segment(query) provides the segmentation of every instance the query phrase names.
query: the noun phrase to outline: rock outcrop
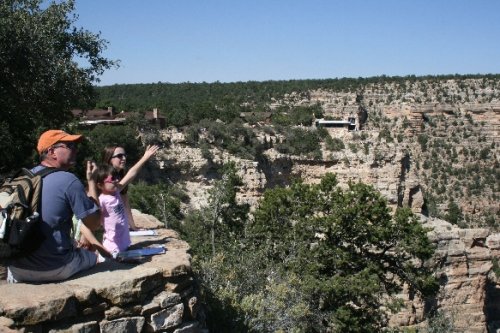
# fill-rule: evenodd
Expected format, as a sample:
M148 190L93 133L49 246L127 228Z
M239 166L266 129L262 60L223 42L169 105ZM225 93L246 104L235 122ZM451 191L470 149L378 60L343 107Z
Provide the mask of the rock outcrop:
M167 251L163 254L141 259L136 263L121 263L114 261L104 262L63 282L38 285L30 284L0 284L0 331L59 332L156 332L160 331L177 332L201 332L204 324L204 314L198 300L197 291L191 271L191 258L189 254L189 245L178 237L177 233L172 230L159 228L156 236L133 237L134 247L144 247L154 245L163 245ZM154 217L134 211L134 219L139 226L153 228L162 224Z
M168 135L176 137L180 142L173 143L169 149L162 152L159 158L159 165L177 182L183 184L188 191L191 201L190 208L199 209L207 200L207 192L214 178L211 172L212 167L230 161L235 162L239 176L244 180L238 196L239 201L255 206L266 189L290 184L291 180L300 177L305 183L317 183L327 173L335 173L341 185L346 185L350 182L362 182L371 184L385 196L393 208L404 203L410 206L414 212L422 212L423 199L420 183L411 165L410 158L406 146L393 143L388 143L381 145L374 143L379 133L375 131L363 131L371 139L364 146L357 142L359 151L354 152L346 149L339 152L329 152L323 149L323 159L315 160L305 157L281 154L274 149L265 150L262 160L254 161L238 158L216 148L212 149L212 159L208 160L202 157L200 149L187 147L183 144L178 133ZM357 141L353 136L360 135L355 132L347 132L343 134L346 141Z
M435 255L428 263L433 269L440 284L440 290L436 299L428 300L421 300L416 297L407 289L399 296L405 300L405 307L403 311L392 316L390 322L390 326L409 326L420 327L425 326L424 313L435 310L441 311L455 331L477 333L496 332L500 327L500 312L498 311L500 302L500 290L499 278L492 269L493 265L492 258L497 258L500 253L500 234L491 232L486 228L468 229L461 229L445 221L421 216L423 225L430 229L428 235L436 247Z

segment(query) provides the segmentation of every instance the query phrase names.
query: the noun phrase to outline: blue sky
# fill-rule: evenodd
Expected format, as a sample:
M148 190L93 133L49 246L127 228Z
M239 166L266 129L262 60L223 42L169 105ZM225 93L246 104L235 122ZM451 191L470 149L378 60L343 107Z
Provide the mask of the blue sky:
M77 25L93 32L101 32L101 37L109 41L108 48L104 53L107 57L121 60L121 68L108 70L101 78L100 86L118 83L187 82L222 82L359 77L404 75L473 74L500 73L500 0L259 0L76 0Z

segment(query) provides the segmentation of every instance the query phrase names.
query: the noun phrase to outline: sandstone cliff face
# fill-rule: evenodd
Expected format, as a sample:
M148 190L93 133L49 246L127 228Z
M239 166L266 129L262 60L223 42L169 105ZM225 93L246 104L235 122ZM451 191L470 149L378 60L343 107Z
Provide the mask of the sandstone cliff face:
M496 331L500 326L500 314L497 309L500 299L498 278L492 270L492 258L498 258L500 247L500 234L491 232L487 229L482 228L470 229L461 229L445 221L421 216L424 226L431 229L429 236L436 246L436 252L434 258L428 264L433 268L440 282L441 288L436 299L424 301L415 297L407 289L400 295L405 301L405 309L398 314L391 316L390 326L407 326L424 327L423 314L433 308L443 312L451 325L459 332L473 332L484 333L488 331Z
M300 177L305 183L317 183L326 173L335 173L340 184L346 185L350 182L362 182L371 184L385 196L393 208L404 204L410 206L414 212L421 212L423 200L418 177L411 166L409 152L406 147L392 143L376 144L369 142L363 146L352 137L357 135L357 132L345 132L342 137L347 141L353 141L359 146L358 151L345 150L341 152L329 152L323 149L323 156L321 160L312 160L305 157L281 154L274 149L267 150L259 161L254 161L238 158L216 148L211 149L213 158L209 161L203 157L200 149L188 147L182 144L181 133L173 134L179 141L173 141L171 147L161 153L159 165L173 178L184 185L191 199L191 208L198 209L206 202L207 192L214 177L214 166L231 161L236 163L243 185L238 196L240 201L255 206L265 189L277 186L286 186L295 178ZM378 131L366 131L370 137L376 140ZM164 136L172 137L171 132Z
M462 226L493 226L498 224L500 189L499 183L500 163L498 148L500 133L500 82L484 79L405 82L366 86L363 90L342 92L323 90L286 94L282 100L273 100L268 107L272 109L282 105L320 105L324 112L324 116L331 119L345 119L354 116L361 131L350 132L343 128L328 128L329 136L343 140L346 148L339 152L330 152L322 143L322 157L318 159L280 154L273 148L265 150L262 157L255 160L246 160L232 156L214 146L211 150L212 160L205 159L200 149L191 147L187 144L183 133L174 129L163 132L164 137L173 143L160 159L160 165L170 177L185 183L194 208L206 200L206 192L214 176L214 167L225 161L234 161L239 167L244 183L240 196L242 201L255 205L265 189L279 185L287 185L292 177L300 177L306 182L317 182L326 172L335 172L341 184L345 184L349 181L362 181L372 185L386 196L392 206L409 205L414 212L423 212L443 217L447 215L450 202L456 203L462 212ZM278 142L285 139L278 134L268 135L257 126L252 128L259 140Z

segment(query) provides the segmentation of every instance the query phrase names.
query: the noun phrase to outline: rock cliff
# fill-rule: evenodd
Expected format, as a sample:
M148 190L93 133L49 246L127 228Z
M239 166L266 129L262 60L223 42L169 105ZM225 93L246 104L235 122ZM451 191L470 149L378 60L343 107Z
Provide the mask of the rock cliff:
M500 313L497 308L500 300L499 287L498 264L492 258L498 258L500 247L500 234L491 232L486 228L466 229L461 229L443 220L422 216L421 218L424 226L430 229L428 235L436 246L436 252L434 258L427 263L433 268L441 286L440 291L436 299L430 300L422 300L415 297L407 289L400 295L405 301L405 307L403 311L391 317L390 326L410 326L421 327L425 326L423 315L431 309L439 309L445 316L451 327L455 327L453 331L478 333L495 332L500 328ZM495 265L495 270L491 269Z
M498 150L500 131L500 82L476 79L465 80L427 81L405 81L398 83L372 84L359 91L342 92L323 90L286 94L282 100L273 100L268 107L272 109L284 104L290 106L320 105L327 119L341 119L355 117L358 131L349 131L345 128L326 128L330 137L342 140L346 148L339 151L331 151L321 142L321 158L281 154L274 148L268 146L261 155L250 161L234 156L214 145L209 149L213 158L208 160L199 148L189 145L183 132L173 129L163 132L163 137L173 143L160 159L160 164L170 178L184 182L196 208L204 199L204 194L214 176L213 170L218 164L231 160L237 164L245 184L240 195L241 199L254 205L266 188L288 184L292 178L299 177L306 182L315 182L327 172L336 172L341 183L362 181L373 185L387 197L391 205L410 205L414 211L446 218L450 203L456 204L460 209L462 226L481 226L494 227L499 225L500 165ZM265 130L272 126L258 124L249 126L260 142L280 142L287 139L281 134ZM303 129L313 131L317 129L314 125Z

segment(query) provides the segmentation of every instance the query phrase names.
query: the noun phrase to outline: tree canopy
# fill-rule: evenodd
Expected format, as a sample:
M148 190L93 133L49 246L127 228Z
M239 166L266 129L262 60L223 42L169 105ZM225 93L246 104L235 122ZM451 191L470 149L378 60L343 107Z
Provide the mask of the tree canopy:
M220 332L239 330L256 332L285 331L310 332L380 332L386 323L387 309L398 309L398 298L393 298L405 283L413 293L430 298L438 289L438 284L430 271L426 269L424 262L431 257L434 251L423 227L409 209L399 209L394 214L389 210L386 200L372 187L361 183L351 184L345 190L337 185L336 177L330 173L318 184L306 184L298 182L286 188L277 188L266 191L254 214L254 220L242 225L243 231L217 235L220 246L212 256L205 250L205 256L196 261L202 282L214 311L208 317L216 322L212 328ZM198 237L192 249L197 253L199 247L206 248L209 243L208 234L202 241L203 233L198 232L190 236Z
M43 130L60 127L70 119L70 107L88 104L93 96L93 83L98 82L98 76L117 63L102 56L107 42L98 35L74 25L77 19L74 10L74 0L47 3L40 0L5 0L0 2L0 79L0 140L2 144L3 157L0 166L0 173L26 165L32 155L38 135Z

